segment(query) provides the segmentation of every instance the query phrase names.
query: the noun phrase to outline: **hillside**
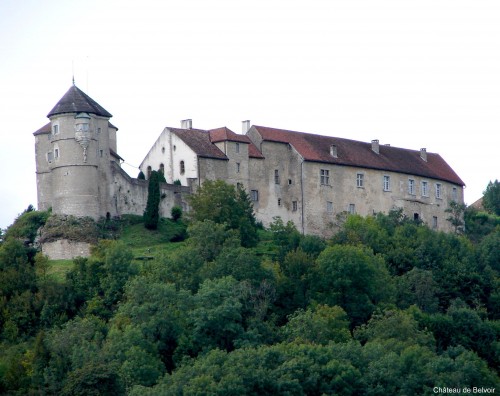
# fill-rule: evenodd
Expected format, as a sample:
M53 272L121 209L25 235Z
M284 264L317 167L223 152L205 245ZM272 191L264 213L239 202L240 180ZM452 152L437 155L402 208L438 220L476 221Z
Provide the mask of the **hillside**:
M301 235L291 223L285 224L277 217L269 229L257 229L257 242L251 247L242 247L242 219L232 227L209 219L187 222L162 219L156 231L147 230L137 216L101 225L101 232L116 239L100 239L91 257L51 263L35 249L36 229L48 220L44 212L28 211L8 229L0 246L0 393L77 395L100 394L160 395L181 394L305 394L380 395L436 394L436 389L499 388L500 347L500 232L496 217L473 212L465 216L474 235L440 234L417 222L404 218L399 211L366 218L354 215L339 219L339 232L330 240Z

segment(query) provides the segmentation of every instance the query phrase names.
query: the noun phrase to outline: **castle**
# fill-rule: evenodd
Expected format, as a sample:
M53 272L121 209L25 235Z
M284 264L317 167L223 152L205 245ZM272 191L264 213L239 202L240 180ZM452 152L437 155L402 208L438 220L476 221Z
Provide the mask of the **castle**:
M245 189L253 203L257 219L267 226L277 215L285 221L293 221L301 233L329 236L332 232L331 224L339 212L357 213L364 216L400 207L409 218L421 220L436 230L452 231L445 212L452 200L463 204L464 183L439 154L429 153L425 149L411 150L379 144L378 140L366 142L253 125L243 120L241 135L225 127L211 130L193 129L191 120L183 120L180 128L166 127L139 166L147 178L153 169L163 172L167 182L161 184L160 215L168 217L173 206L181 206L189 212L188 196L207 180L221 179ZM74 84L47 115L50 122L35 132L35 142L38 208L43 211L52 208L53 213L97 218L134 214L142 215L147 202L147 181L130 177L120 166L122 159L117 152L117 129L109 120L113 116Z

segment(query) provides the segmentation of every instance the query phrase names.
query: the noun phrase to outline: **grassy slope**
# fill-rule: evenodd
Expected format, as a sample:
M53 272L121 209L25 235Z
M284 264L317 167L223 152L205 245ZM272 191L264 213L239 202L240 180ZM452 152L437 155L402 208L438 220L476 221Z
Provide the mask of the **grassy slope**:
M170 240L176 235L182 232L183 225L172 221L168 219L162 219L157 230L152 231L145 228L142 222L138 223L127 223L122 226L118 240L122 242L132 251L135 258L135 262L139 264L150 258L152 261L158 257L166 257L185 245L185 242L171 242ZM260 241L255 250L256 254L262 256L274 257L276 253L276 249L272 241L272 235L269 231L259 230L259 235ZM72 260L51 260L48 274L58 280L62 281L66 273L72 268L73 264Z

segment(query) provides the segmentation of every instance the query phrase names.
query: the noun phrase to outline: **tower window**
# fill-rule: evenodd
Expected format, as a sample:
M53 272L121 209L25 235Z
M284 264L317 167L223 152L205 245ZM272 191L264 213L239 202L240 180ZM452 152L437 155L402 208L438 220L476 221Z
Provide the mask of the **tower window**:
M438 218L437 216L433 216L432 223L432 227L433 229L437 229L438 225Z
M452 200L456 202L457 200L458 202L458 191L456 187L453 187L452 190Z
M47 160L49 163L52 162L53 158L53 154L52 152L48 152L47 155Z
M355 204L349 204L348 210L349 214L355 214Z
M294 212L298 210L298 205L297 201L292 201L292 211L294 211Z
M240 163L236 163L236 172L239 173L240 173Z
M281 207L282 203L281 197L280 199L279 197L277 202L279 207Z
M240 144L238 143L236 143L235 146L236 153L240 153Z
M327 213L332 214L333 212L333 202L331 201L327 201Z
M103 149L99 150L99 154L102 159L103 155L103 150L101 150Z
M59 126L57 125L53 125L52 130L53 134L55 135L59 133Z
M184 175L185 171L185 165L184 161L180 161L180 174L183 175Z
M59 150L60 149L56 148L54 150L54 158L57 159L59 158Z
M280 180L279 171L280 170L276 169L275 168L274 175L275 184L280 184Z
M254 201L255 202L259 200L259 195L258 190L251 190L250 193L250 197L251 201Z

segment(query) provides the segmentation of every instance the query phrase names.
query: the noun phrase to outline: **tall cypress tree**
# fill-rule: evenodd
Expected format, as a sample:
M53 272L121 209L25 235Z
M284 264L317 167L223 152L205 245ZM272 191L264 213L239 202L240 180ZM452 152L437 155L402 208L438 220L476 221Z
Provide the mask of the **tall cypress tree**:
M147 229L153 230L157 229L159 221L159 213L160 195L159 180L159 176L157 171L152 171L149 179L148 192L148 196L146 209L143 216L144 220L144 224Z

